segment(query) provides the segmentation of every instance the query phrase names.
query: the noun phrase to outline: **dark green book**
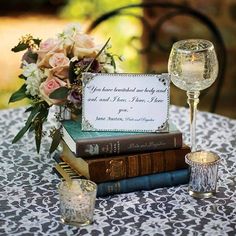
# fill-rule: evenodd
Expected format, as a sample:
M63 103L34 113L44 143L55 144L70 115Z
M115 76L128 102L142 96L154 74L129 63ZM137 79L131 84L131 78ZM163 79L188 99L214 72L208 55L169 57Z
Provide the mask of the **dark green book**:
M189 169L182 169L180 170L172 171L154 174L136 177L130 178L114 181L105 182L97 184L97 197L102 197L115 194L127 193L132 192L146 190L152 190L157 188L168 187L184 184L187 184L189 180ZM61 178L66 175L73 179L84 178L84 177L71 169L69 165L62 161L59 156L54 156L56 163L54 170Z
M178 148L182 147L182 133L177 129L175 125L171 124L169 126L169 132L155 133L128 132L109 132L81 131L81 121L66 120L62 121L63 139L70 149L76 156L83 157L88 157L98 155L114 155L132 153L138 153L148 151L154 151L171 149Z

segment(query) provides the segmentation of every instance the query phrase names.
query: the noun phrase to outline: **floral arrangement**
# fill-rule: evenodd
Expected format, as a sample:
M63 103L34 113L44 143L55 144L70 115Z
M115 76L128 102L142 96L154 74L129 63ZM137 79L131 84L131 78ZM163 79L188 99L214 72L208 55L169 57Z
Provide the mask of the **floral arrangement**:
M34 131L37 150L39 152L42 138L45 133L43 130L43 124L47 119L50 108L54 105L66 107L72 111L77 111L81 109L82 105L82 73L86 72L99 73L115 73L119 71L116 65L115 56L122 61L122 58L110 52L109 38L104 45L97 45L91 36L81 31L80 25L73 24L66 27L62 32L58 34L56 38L50 38L44 41L37 39L30 35L23 36L17 46L12 49L13 53L26 50L21 61L22 74L18 76L25 81L19 90L11 95L9 102L15 102L28 97L31 102L31 106L26 109L29 115L24 127L18 133L14 138L13 143L17 142L27 131ZM61 137L60 127L50 130L50 135L52 138L52 143L50 149L50 153L54 151L60 143Z

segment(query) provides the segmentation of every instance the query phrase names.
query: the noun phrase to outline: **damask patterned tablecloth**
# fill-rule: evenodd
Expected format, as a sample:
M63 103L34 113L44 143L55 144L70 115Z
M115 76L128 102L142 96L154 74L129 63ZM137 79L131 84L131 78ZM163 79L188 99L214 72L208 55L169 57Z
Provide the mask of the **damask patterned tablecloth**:
M59 202L57 189L60 179L51 171L55 161L46 153L49 147L49 141L45 136L40 154L36 153L33 134L27 135L15 145L11 143L14 136L21 127L26 118L25 109L0 110L0 214L0 235L110 235L186 235L236 235L236 121L219 115L203 112L199 112L197 116L197 142L198 148L213 151L219 154L222 159L219 169L218 190L215 197L203 200L190 197L187 192L187 185L123 194L119 194L102 198L97 198L94 219L94 224L82 228L61 224L60 219ZM170 106L170 118L184 134L184 141L189 144L189 120L187 109Z

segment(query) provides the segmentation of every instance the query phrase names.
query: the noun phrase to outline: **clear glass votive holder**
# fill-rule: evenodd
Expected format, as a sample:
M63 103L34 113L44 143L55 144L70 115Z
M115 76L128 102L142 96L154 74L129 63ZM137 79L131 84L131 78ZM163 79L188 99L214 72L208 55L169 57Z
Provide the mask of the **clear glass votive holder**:
M93 182L89 180L83 179L76 179L74 180L61 182L58 189L59 191L60 207L61 215L61 219L63 223L77 226L84 226L92 223L93 221L94 210L96 198L97 189L97 185Z
M186 154L185 159L186 163L190 166L190 177L188 190L190 195L193 197L200 198L208 198L213 196L216 192L217 180L218 170L218 166L220 159L220 157L216 154L212 152L204 151L195 151L197 152L193 152Z

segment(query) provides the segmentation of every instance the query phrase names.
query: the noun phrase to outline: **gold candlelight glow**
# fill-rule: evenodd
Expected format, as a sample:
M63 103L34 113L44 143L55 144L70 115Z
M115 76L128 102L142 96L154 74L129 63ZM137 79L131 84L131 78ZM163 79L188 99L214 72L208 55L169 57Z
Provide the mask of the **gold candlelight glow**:
M192 55L191 62L195 61L196 58L194 52Z
M204 164L208 164L216 162L216 161L220 159L219 158L218 156L211 152L203 151L197 151L199 152L195 152L190 158L191 161L194 162L201 164L201 163Z

